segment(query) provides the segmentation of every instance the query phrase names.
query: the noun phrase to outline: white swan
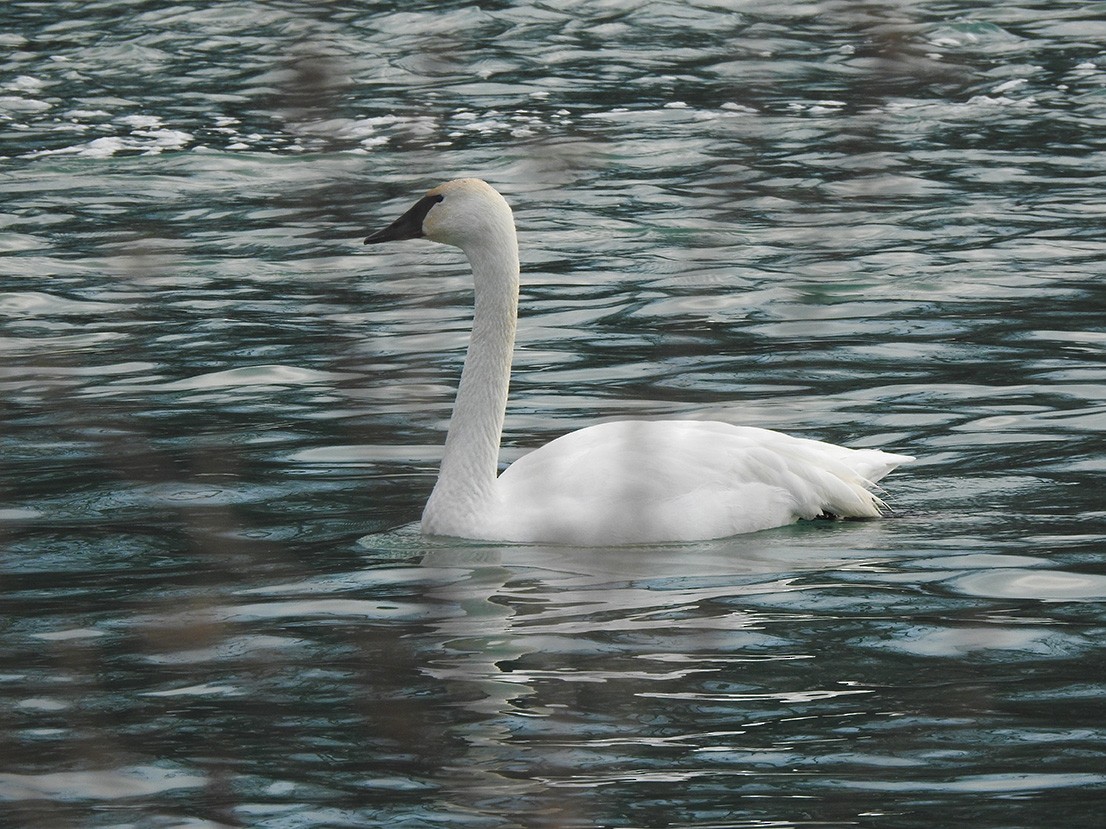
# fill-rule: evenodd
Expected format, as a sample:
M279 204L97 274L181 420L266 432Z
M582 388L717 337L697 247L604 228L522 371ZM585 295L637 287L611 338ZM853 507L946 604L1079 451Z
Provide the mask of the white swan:
M519 277L518 246L511 208L497 191L479 179L460 179L433 188L395 223L365 239L366 244L422 237L461 248L471 264L476 294L471 336L444 448L438 479L422 515L421 529L425 534L494 541L564 543L597 546L705 540L761 530L821 516L878 517L884 504L867 487L911 457L869 449L856 450L767 430L706 421L674 420L606 422L565 435L526 455L497 476L498 459L516 329Z

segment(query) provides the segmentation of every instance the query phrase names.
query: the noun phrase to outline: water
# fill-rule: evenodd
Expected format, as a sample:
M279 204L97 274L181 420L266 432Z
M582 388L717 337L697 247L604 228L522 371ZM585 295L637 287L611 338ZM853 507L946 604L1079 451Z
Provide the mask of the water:
M1097 2L671 3L118 3L8 3L0 13L0 406L0 607L0 825L7 827L774 827L1098 827L1106 797L1103 432L1106 422L1106 200L1106 21ZM410 529L432 484L467 331L470 296L465 267L454 252L419 242L366 251L359 242L439 181L465 173L487 177L514 202L523 249L523 312L503 457L600 418L646 415L712 417L919 456L885 482L895 515L877 522L821 522L692 546L594 550L427 542Z

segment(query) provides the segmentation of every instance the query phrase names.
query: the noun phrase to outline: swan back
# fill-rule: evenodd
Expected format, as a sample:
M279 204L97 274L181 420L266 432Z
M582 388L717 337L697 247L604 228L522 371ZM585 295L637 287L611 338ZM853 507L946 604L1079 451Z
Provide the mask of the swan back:
M580 544L637 544L717 538L769 528L826 515L845 517L879 517L884 503L868 489L874 482L910 457L868 449L856 450L768 430L711 421L613 421L569 433L519 459L501 474L495 490L499 500L494 531L496 538L517 541L566 542Z

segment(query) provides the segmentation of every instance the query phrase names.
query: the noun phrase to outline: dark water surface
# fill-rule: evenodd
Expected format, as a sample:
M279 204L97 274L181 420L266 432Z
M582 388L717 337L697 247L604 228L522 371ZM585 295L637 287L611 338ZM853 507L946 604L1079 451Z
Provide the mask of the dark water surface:
M1100 2L627 2L460 3L6 2L0 16L0 827L1095 827L1106 805L1106 459L1106 14ZM410 529L432 484L467 334L471 296L458 253L421 242L366 251L359 242L436 183L461 174L486 177L514 203L523 249L522 318L503 457L604 417L707 416L919 456L885 482L895 515L876 522L817 522L707 544L628 550L431 543Z

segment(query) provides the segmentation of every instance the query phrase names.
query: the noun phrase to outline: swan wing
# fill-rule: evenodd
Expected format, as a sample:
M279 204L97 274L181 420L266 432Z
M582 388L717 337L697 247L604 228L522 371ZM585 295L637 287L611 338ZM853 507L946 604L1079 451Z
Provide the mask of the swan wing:
M565 435L517 460L496 481L496 514L492 519L497 537L505 540L600 544L654 543L724 537L783 525L827 513L844 517L875 517L881 514L882 502L868 490L870 484L910 458L869 449L855 450L763 429L709 421L619 421L596 425Z

